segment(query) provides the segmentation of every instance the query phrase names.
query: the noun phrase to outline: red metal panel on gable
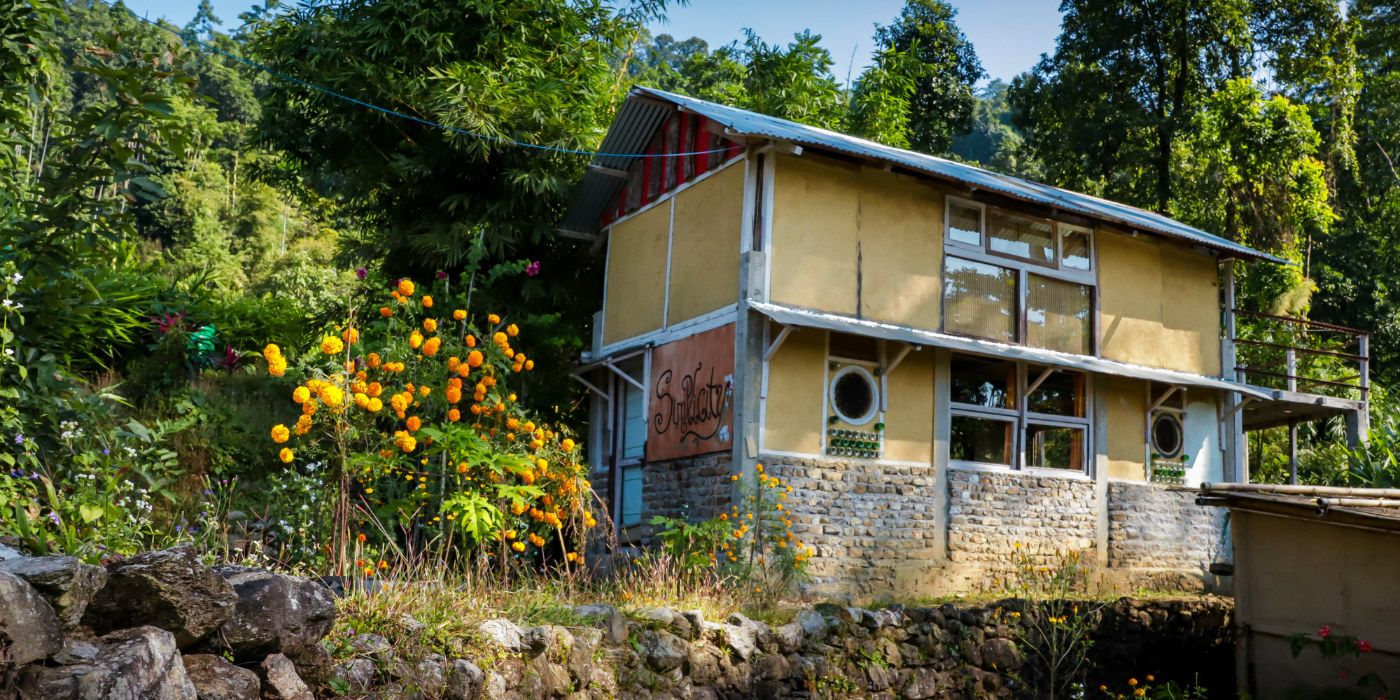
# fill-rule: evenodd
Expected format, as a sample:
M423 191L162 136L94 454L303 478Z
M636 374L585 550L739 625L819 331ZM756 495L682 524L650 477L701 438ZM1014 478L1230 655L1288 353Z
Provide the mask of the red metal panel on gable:
M646 150L632 165L627 181L619 191L616 206L606 209L602 216L602 225L606 226L646 205L683 184L719 167L742 152L744 146L707 130L708 121L705 117L677 112L662 123L652 137Z

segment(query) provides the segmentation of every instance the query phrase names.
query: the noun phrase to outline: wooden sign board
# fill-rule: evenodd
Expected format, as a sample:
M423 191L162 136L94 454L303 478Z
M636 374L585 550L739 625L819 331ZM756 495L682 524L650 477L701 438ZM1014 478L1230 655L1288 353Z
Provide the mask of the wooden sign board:
M731 449L732 443L734 361L735 355L735 325L730 324L654 348L652 352L649 405L651 413L645 451L647 461L661 461Z

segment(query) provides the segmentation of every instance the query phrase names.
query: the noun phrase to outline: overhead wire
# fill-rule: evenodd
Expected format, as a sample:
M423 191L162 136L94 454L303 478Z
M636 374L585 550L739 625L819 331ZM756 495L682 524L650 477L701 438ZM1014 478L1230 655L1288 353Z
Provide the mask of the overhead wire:
M128 13L139 20L175 35L188 43L196 44L208 50L281 79L381 113L468 136L503 144L552 152L599 157L642 158L666 158L723 153L726 148L698 151L654 154L614 153L562 148L530 143L471 131L435 122L370 103L282 73L266 66L224 50L201 40L191 32L187 34L165 25L148 19L123 6Z

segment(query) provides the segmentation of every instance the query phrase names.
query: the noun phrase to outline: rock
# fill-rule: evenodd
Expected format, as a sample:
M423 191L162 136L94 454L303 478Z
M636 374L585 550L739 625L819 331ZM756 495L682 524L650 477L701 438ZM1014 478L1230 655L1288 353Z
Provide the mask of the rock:
M712 685L720 679L721 675L720 653L712 647L704 646L694 646L688 656L689 675L691 682L697 686L707 686Z
M587 684L593 664L594 656L602 639L602 631L595 629L578 629L569 651L567 663L569 672L577 687L582 688Z
M350 645L357 654L370 657L382 663L388 664L392 659L392 645L384 637L370 633L360 633L350 639Z
M821 614L813 610L802 610L797 614L795 622L801 626L807 637L820 641L826 639L828 632L828 626L825 617Z
M689 653L689 645L682 639L664 630L647 630L642 633L640 644L642 653L648 666L658 673L664 673L681 666Z
M477 630L486 641L510 653L522 653L525 649L523 638L523 630L512 622L505 619L491 619L478 624Z
M411 692L409 696L410 700L427 700L440 697L446 686L446 681L442 662L440 657L427 659L419 662L413 667L409 685Z
M0 561L6 561L18 559L26 557L25 553L0 541Z
M785 654L794 653L800 648L805 640L806 634L802 625L797 622L791 622L773 629L780 649Z
M232 587L238 598L233 614L203 646L212 651L230 651L237 662L255 662L273 653L280 653L292 660L300 676L310 684L319 685L329 677L331 659L320 643L330 632L336 616L335 597L329 588L317 582L269 571L224 565L215 569Z
M218 628L233 615L238 597L231 585L211 569L198 562L192 546L185 545L171 549L143 553L107 565L107 584L95 594L81 621L100 635L113 630L150 624L171 632L180 648L187 648Z
M694 640L699 638L705 628L705 617L703 611L697 609L693 610L682 611L680 615L684 617L691 629L691 633L686 639Z
M685 639L690 639L693 635L692 625L686 616L668 607L655 607L641 613L641 617L660 623L668 628L674 633Z
M216 655L195 654L182 656L186 673L196 689L199 700L259 700L261 684L255 672L232 664Z
M758 658L753 665L753 669L758 679L767 681L776 680L785 680L791 677L792 669L786 658L778 654L767 654Z
M580 617L593 622L595 626L603 630L606 641L610 644L617 645L625 643L628 635L627 624L625 619L618 609L610 605L602 604L594 604L575 607L574 613Z
M963 639L959 646L959 651L962 657L970 664L974 666L982 666L983 664L979 647L970 639Z
M187 674L172 633L152 626L143 626L113 632L102 638L98 652L91 662L57 667L31 666L24 668L20 681L20 697L38 699L60 698L64 700L198 700L197 689Z
M17 666L45 659L60 652L63 647L63 631L58 617L51 606L38 591L21 577L7 573L0 573L0 628L9 638L8 658Z
M91 662L95 659L98 653L98 647L91 643L70 638L64 640L63 649L52 657L52 661L61 665L73 665Z
M934 670L926 668L919 668L912 674L903 689L903 696L909 700L922 700L936 696L943 681L942 675Z
M360 594L365 595L377 595L384 590L378 578L354 577L333 575L317 577L311 580L326 586L338 598L342 598L348 595Z
M106 583L107 571L101 567L83 563L73 556L51 556L11 559L0 562L0 571L12 574L24 579L39 592L53 608L64 628L71 629L79 625L84 612L94 595Z
M457 659L452 662L447 675L445 690L443 696L445 700L473 700L484 681L484 675L481 669L471 662L464 659Z
M485 700L505 700L508 686L505 678L499 673L493 671L487 673L482 687L481 697Z
M1023 660L1017 647L1012 641L1005 639L989 639L979 647L979 654L984 668L997 671L1014 671L1022 666Z
M330 676L331 680L337 679L345 685L346 689L352 692L364 692L368 690L373 681L376 668L374 662L366 658L356 658L337 664L333 667Z
M262 681L263 700L315 700L312 691L296 673L295 665L285 655L274 653L265 658L258 668L258 674Z
M758 652L756 637L753 628L731 624L718 625L723 646L735 653L740 659L747 661L755 657Z

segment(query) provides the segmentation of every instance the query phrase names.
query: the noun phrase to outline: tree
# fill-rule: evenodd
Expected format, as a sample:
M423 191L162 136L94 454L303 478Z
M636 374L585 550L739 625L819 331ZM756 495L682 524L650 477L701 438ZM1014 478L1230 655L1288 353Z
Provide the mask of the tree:
M914 75L916 85L909 99L910 109L908 142L912 149L934 154L947 153L955 135L970 128L976 101L972 89L984 73L972 45L955 23L956 10L943 0L908 0L893 24L877 27L875 37L880 57L890 50L905 53L923 68Z
M1009 84L999 79L994 79L984 88L978 91L971 127L967 132L954 137L950 149L954 157L1006 174L1037 180L1043 179L1042 166L1031 154L1020 131L1012 124L1011 109L1008 100Z

